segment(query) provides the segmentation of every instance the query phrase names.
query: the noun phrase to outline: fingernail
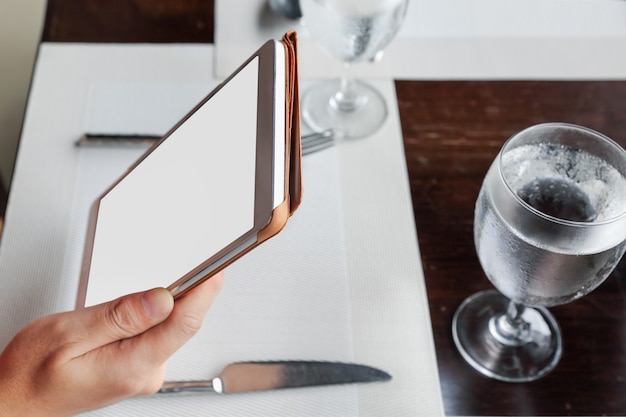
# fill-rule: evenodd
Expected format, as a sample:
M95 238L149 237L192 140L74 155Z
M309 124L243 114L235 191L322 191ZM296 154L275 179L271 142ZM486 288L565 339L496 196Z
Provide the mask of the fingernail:
M147 292L142 295L142 303L147 316L153 319L163 319L170 315L173 307L173 298L170 292L162 288L157 288Z

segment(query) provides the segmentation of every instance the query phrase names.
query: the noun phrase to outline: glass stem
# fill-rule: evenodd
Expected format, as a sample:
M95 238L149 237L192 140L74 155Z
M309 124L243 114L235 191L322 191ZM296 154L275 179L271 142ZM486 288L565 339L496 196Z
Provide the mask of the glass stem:
M506 314L494 317L491 319L489 327L492 336L503 344L511 346L518 346L526 344L530 340L531 324L524 320L523 315L525 307L521 304L510 301L507 310Z
M356 82L350 73L350 63L344 63L344 73L340 81L340 88L331 98L330 103L333 108L341 112L351 112L360 107L363 103L363 98L359 95Z

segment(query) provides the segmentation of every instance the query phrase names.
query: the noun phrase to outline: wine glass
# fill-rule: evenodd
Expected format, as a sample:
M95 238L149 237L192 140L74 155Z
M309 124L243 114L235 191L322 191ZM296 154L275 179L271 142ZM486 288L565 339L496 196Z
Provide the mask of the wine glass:
M370 135L382 125L387 116L387 109L383 95L369 84L356 80L349 74L350 64L362 61L375 61L382 55L382 51L397 33L404 19L409 0L300 0L300 6L305 23L316 42L332 56L344 62L345 70L341 80L328 81L315 84L302 97L302 117L310 128L316 131L323 131L331 129L337 138L356 138Z
M538 379L554 368L563 353L559 325L546 307L567 303L585 295L601 284L612 271L624 253L626 246L626 151L606 136L584 127L561 123L545 123L528 128L514 135L504 144L485 177L476 204L474 222L474 240L481 265L489 280L500 291L488 290L472 295L459 306L453 318L453 335L456 346L465 360L477 370L488 377L509 382L525 382Z

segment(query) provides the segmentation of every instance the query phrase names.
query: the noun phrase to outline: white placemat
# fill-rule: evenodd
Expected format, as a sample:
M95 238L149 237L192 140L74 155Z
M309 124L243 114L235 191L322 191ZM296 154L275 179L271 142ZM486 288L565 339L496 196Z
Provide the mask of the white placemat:
M369 64L354 65L353 74L362 77L378 77L402 79L565 79L626 78L626 43L626 2L616 0L410 0L405 22L399 33L386 50L383 60L375 65ZM343 70L342 65L322 51L311 39L303 22L279 17L270 10L266 0L217 0L215 17L216 75L222 77L228 74L265 39L282 35L286 30L295 29L301 36L300 55L301 73L304 78L338 76Z
M200 333L170 360L167 375L169 379L206 379L218 375L221 368L229 363L244 359L253 360L292 359L302 358L325 360L354 361L350 296L348 285L336 147L307 157L303 162L306 198L286 228L278 235L227 269L224 287ZM136 150L82 148L80 152L73 217L79 225L70 238L66 267L68 274L61 280L73 282L78 272L85 235L85 216L93 199L123 172L140 155ZM307 401L300 402L296 414L309 413L315 400L325 405L314 412L319 415L358 415L357 391L355 387L336 390L319 390ZM212 409L223 415L239 415L245 407L259 407L275 414L286 395L268 395L247 396L215 405L213 395L196 400L198 410L189 407L187 415L203 415L202 410ZM182 403L177 397L166 401L141 400L128 402L95 415L106 415L118 408L121 415L135 415L159 402L159 411L170 415L180 409Z
M168 369L168 378L210 378L230 361L252 359L326 359L355 361L379 367L394 375L391 383L327 387L233 396L214 395L136 399L89 414L101 416L206 415L355 415L368 416L443 415L443 411L425 289L414 225L397 108L392 104L388 121L376 135L305 157L305 202L281 234L228 268L224 288L199 335L173 358ZM73 308L87 208L94 197L139 155L135 150L78 149L72 144L84 131L106 121L102 128L116 123L126 126L152 119L139 115L124 122L113 116L145 108L138 97L153 88L181 104L167 109L150 108L155 120L171 117L196 100L197 90L216 82L210 76L212 46L186 45L70 45L44 44L40 51L8 208L0 255L0 301L5 311L0 333L4 346L18 329L40 315ZM390 80L375 82L390 102L395 102L394 85ZM114 111L108 116L99 116L100 110Z

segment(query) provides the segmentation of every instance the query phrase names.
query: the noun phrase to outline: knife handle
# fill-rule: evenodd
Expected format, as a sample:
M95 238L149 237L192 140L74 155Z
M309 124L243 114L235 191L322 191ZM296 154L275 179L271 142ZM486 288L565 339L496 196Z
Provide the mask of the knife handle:
M162 386L156 393L168 393L191 392L198 392L215 391L214 386L213 380L204 380L200 381L165 381Z

